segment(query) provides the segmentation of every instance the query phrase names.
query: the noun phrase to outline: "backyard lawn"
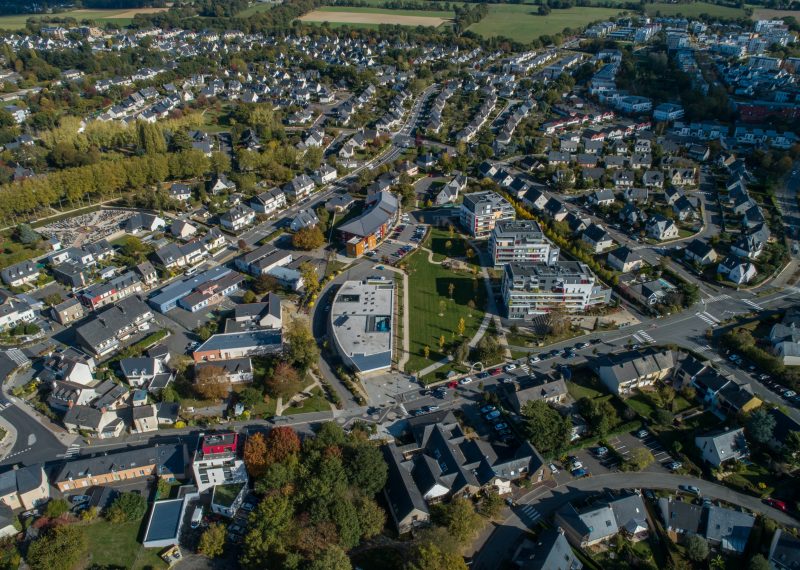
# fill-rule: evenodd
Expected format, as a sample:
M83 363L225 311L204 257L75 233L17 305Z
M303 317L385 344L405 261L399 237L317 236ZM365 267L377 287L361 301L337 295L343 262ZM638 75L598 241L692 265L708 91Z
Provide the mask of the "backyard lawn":
M139 534L142 521L112 524L102 519L96 521L85 526L90 554L90 559L87 567L103 568L152 569L168 568L158 555L158 549L145 549L139 542Z
M457 272L429 262L427 252L420 251L411 255L406 262L409 273L410 301L409 316L412 324L411 328L410 349L411 355L406 370L419 371L427 366L444 358L445 354L439 348L439 338L445 336L445 350L458 344L463 339L457 336L458 321L463 317L465 325L464 339L470 339L478 329L483 318L486 299L486 290L481 277L474 277L470 272ZM424 357L424 346L430 347L429 359ZM470 309L468 305L471 300L475 303L475 309ZM453 295L450 299L449 288L453 284Z

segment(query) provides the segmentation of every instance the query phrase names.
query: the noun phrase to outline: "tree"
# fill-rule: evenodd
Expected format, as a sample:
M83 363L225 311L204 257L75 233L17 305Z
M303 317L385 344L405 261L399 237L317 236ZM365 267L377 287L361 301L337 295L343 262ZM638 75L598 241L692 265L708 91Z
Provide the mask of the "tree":
M465 321L463 317L462 316L459 320L457 327L457 332L459 336L463 336L465 331Z
M423 354L425 359L428 359L430 356L430 347L426 345L425 345L423 349Z
M371 497L378 493L385 485L388 471L387 465L379 448L369 442L348 445L344 450L344 465L349 483L359 489L366 495Z
M320 291L322 284L321 284L316 266L307 261L302 263L299 268L299 272L301 276L305 292L308 298L312 298Z
M322 230L317 226L313 226L299 229L292 237L292 243L295 248L308 251L323 247L325 240Z
M440 350L444 350L444 345L445 347L446 340L444 335L440 335L439 341L438 342Z
M564 311L559 308L553 308L548 314L548 319L547 326L550 335L559 336L564 334L569 331L571 325L571 321L568 315L565 314Z
M259 276L253 281L252 288L258 295L277 290L279 286L276 278L270 275L264 274Z
M265 437L263 433L258 432L247 438L244 448L243 457L247 471L251 477L258 477L264 474L268 466L267 459L267 446Z
M63 300L60 294L56 293L52 293L44 297L43 301L49 306L54 306L60 304Z
M200 538L198 549L200 553L209 558L215 558L221 556L223 552L226 539L226 529L221 523L212 523L203 533Z
M772 439L776 422L774 417L765 410L760 408L751 413L746 425L748 434L753 441L764 445Z
M244 293L242 301L243 300L244 303L254 303L258 301L258 297L257 296L253 291L249 290Z
M492 490L486 490L480 500L478 508L478 512L489 519L493 519L499 515L503 507L504 502L498 493Z
M450 298L452 299L453 297L454 292L455 288L455 284L452 282L451 281L448 285L448 293Z
M457 540L464 543L472 538L481 526L481 520L474 507L471 501L462 497L457 497L446 503L440 503L435 505L431 509L433 520L438 524L445 527L452 536Z
M693 561L698 562L706 560L709 554L709 549L707 541L702 536L692 534L686 540L685 544L687 557Z
M29 224L21 224L16 227L14 234L14 238L20 243L24 245L31 245L36 243L41 240L41 236L36 232L32 228Z
M370 539L381 533L386 521L386 514L374 499L362 495L356 497L353 502L360 525L361 539Z
M426 542L419 546L413 556L414 560L408 567L409 570L468 570L462 555L457 552L447 552L434 543L430 542Z
M85 558L88 545L84 527L76 525L59 525L51 527L39 535L37 539L31 542L27 553L26 560L29 566L35 570L70 570Z
M528 436L531 442L541 453L555 453L567 446L570 440L571 432L571 423L568 417L562 417L558 412L542 400L526 402L521 411L522 415L525 419L525 425Z
M757 554L751 558L748 564L748 570L769 570L770 566L769 562L762 554Z
M206 364L196 370L195 389L199 395L204 398L217 400L226 397L230 391L230 384L226 372L222 367L211 364Z
M726 567L725 560L722 556L718 554L714 558L709 561L709 570L725 570Z
M299 452L301 448L301 443L297 434L291 427L285 426L281 426L272 429L268 434L266 438L266 453L265 457L267 464L284 461L291 456L296 456Z
M51 499L47 504L44 511L44 516L51 519L56 518L70 511L70 504L64 499Z
M454 358L457 362L465 362L468 360L470 353L470 348L468 340L463 340L458 346L455 351Z
M127 492L121 494L112 504L108 511L107 517L109 521L115 524L140 520L145 515L147 508L147 502L145 498L137 493Z
M239 393L239 401L246 406L252 407L264 401L264 396L261 390L252 385L247 387Z
M352 565L348 557L344 550L335 544L330 544L323 550L321 554L310 563L307 570L352 570Z
M274 397L290 398L299 392L303 386L299 373L292 365L287 362L279 362L275 368L271 376L267 381L267 387L270 394Z
M788 432L784 442L784 451L788 461L793 464L799 460L798 453L800 453L800 431L793 431Z
M643 470L655 461L653 454L647 448L636 447L638 448L633 449L626 460L629 466L635 470Z
M287 355L291 363L296 366L301 375L304 375L309 368L317 363L319 359L319 349L316 340L312 334L307 321L299 318L294 318L290 322L284 329L284 335L285 343L288 347Z
M280 564L272 564L276 551L284 551L286 544L286 534L291 530L293 514L291 503L288 496L281 494L274 493L266 496L258 505L249 518L250 530L244 537L241 561L245 567L254 569L280 567Z

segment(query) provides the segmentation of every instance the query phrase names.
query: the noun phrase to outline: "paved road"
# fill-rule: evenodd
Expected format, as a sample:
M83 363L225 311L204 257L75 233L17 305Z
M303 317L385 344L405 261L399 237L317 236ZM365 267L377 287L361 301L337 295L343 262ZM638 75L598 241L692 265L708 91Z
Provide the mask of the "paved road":
M528 528L534 524L551 516L555 511L568 502L577 501L601 491L628 489L661 489L675 491L679 485L693 485L698 487L704 497L721 500L768 516L783 525L798 528L800 524L796 519L780 511L767 506L757 498L737 492L718 484L689 477L669 474L651 473L616 473L573 481L566 485L551 490L547 487L534 490L517 502L518 506L510 510L509 516L496 527L473 561L473 567L477 570L487 570L497 568L501 561L509 557L513 552L517 542Z

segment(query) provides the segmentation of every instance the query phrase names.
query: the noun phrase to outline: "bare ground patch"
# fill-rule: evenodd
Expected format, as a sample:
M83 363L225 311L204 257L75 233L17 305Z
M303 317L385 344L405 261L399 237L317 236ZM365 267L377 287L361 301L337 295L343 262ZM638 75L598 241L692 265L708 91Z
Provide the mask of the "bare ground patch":
M302 21L362 24L382 24L416 26L428 26L437 27L450 20L444 18L423 16L396 15L381 13L335 12L316 10L298 18Z
M162 12L169 10L169 7L149 7L145 8L139 8L123 10L109 10L107 17L112 18L132 18L139 14L150 14ZM77 9L72 12L76 14L90 14L93 16L97 15L98 10L86 9Z
M765 9L757 8L759 9L754 9L752 19L759 20L779 19L783 17L791 16L800 19L800 11L796 10L787 10Z

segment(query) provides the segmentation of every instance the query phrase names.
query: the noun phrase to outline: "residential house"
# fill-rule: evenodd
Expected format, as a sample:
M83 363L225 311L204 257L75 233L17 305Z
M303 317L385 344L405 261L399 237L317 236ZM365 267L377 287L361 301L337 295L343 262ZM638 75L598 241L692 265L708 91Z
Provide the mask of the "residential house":
M488 237L498 221L515 219L515 212L513 206L500 195L489 191L483 191L464 195L464 199L461 206L459 214L461 224L471 236L479 238Z
M337 228L345 243L348 256L357 257L376 248L387 236L396 223L400 213L400 204L398 198L387 189L368 197L363 213L343 224Z
M264 329L232 333L221 333L213 335L207 340L194 349L193 356L195 363L210 361L216 361L232 359L264 354L274 354L282 350L282 336L280 330Z
M250 225L255 221L255 212L250 208L242 204L238 204L219 217L220 224L223 228L233 232L237 232Z
M746 284L753 280L757 274L757 270L753 264L732 256L728 256L718 266L718 272L729 280L738 285Z
M217 485L227 485L239 483L247 483L248 479L247 472L243 460L238 457L238 443L239 435L233 431L220 433L201 434L192 462L192 469L195 484L199 492L203 492Z
M519 414L524 406L530 401L543 401L549 404L556 405L563 404L567 397L567 389L565 381L560 378L556 379L548 376L537 376L523 388L517 383L510 383L506 385L508 389L506 397L513 409Z
M207 185L207 191L213 195L221 193L230 193L236 191L236 184L227 178L228 177L223 173L212 178Z
M51 309L51 314L53 319L65 326L77 320L81 319L84 315L84 306L75 298L73 297L55 305Z
M268 215L273 213L286 207L287 202L285 193L276 186L251 198L249 205L255 212Z
M40 269L36 262L28 260L5 268L0 272L3 282L10 287L19 287L37 281L40 275Z
M587 244L593 253L601 253L613 246L614 242L609 233L600 225L596 224L592 224L586 228L581 237L582 241Z
M233 384L249 383L253 381L253 369L250 357L243 357L241 358L235 358L213 362L203 362L196 364L195 371L195 376L198 377L204 369L212 368L216 374L224 375L227 381Z
M646 228L647 235L652 238L661 241L671 240L679 237L679 230L673 221L665 217L660 214L656 214L647 221Z
M603 355L593 360L591 365L598 375L602 384L611 392L619 396L628 396L635 390L650 386L657 381L666 379L675 369L675 362L673 353L669 350L650 348L630 351L614 354Z
M309 228L319 225L319 220L316 214L312 208L307 208L299 211L290 223L290 231L296 232L302 229Z
M619 530L613 510L607 504L589 507L579 510L574 507L570 502L555 512L555 524L563 530L567 539L574 547L584 549L607 541L617 535Z
M185 240L189 239L196 234L197 228L193 225L183 220L175 220L170 226L170 232L174 237Z
M589 195L587 201L593 205L600 207L606 207L612 205L615 201L615 197L614 192L610 189L603 188L596 191Z
M306 174L303 173L297 176L285 185L283 189L287 196L295 201L301 200L309 195L314 191L315 187L314 181Z
M786 365L800 365L800 313L795 306L786 311L781 322L772 326L769 336L769 340L772 345L773 351L782 361Z
M707 434L695 437L695 444L701 452L702 459L714 467L718 467L723 463L729 461L741 461L749 456L749 451L745 437L743 428L739 428L712 432Z
M716 262L718 258L717 253L711 245L705 241L698 239L693 239L684 250L684 255L687 261L691 263L696 263L702 266L710 265Z
M23 509L28 510L42 505L50 499L50 486L43 468L42 464L33 464L26 466L16 466L0 475L0 503L13 510Z
M96 310L131 296L142 291L143 287L142 283L137 274L131 270L119 276L114 278L107 282L93 285L79 292L77 297L84 306L91 310Z
M772 570L796 570L800 565L800 539L778 527L774 533L770 546L768 556L769 563Z
M522 570L582 570L583 566L582 562L577 558L565 536L564 531L560 529L548 529L542 531L537 537L535 541L526 537L515 552L512 558L512 563Z
M625 246L622 246L610 252L607 257L607 262L609 266L618 271L625 273L638 270L645 264L640 252L632 250Z
M137 329L141 325L153 319L153 314L147 305L137 297L133 296L124 299L101 311L88 322L75 328L75 334L77 343L97 356L105 356L118 349L123 341L130 337Z

